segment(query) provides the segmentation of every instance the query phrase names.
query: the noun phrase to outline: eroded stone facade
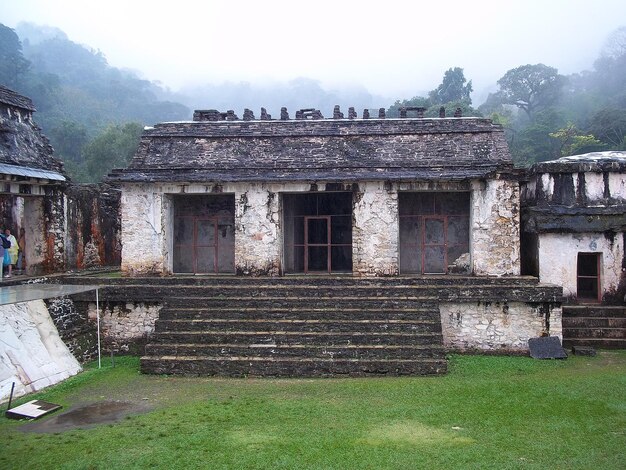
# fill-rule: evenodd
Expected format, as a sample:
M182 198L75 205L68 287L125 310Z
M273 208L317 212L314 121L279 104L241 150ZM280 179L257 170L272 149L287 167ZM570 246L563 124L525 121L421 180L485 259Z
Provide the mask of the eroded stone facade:
M444 345L448 350L465 351L521 352L528 352L528 339L546 335L557 336L562 339L561 318L561 308L555 305L547 304L528 304L520 302L490 302L452 303L442 302L440 308Z

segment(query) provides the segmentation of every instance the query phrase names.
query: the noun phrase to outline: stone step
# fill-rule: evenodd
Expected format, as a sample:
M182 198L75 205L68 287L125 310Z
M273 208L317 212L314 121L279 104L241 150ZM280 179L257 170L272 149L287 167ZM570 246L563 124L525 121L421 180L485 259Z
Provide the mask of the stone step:
M623 328L626 335L626 317L588 317L576 316L574 317L564 317L562 320L562 324L563 328L574 328L578 327L597 328Z
M579 328L563 327L563 337L568 339L585 338L604 338L625 339L626 328L595 328L583 327Z
M571 348L575 346L589 346L598 349L626 349L626 338L568 338L563 338L563 347L567 348Z
M445 351L442 345L412 346L378 345L352 345L338 346L316 345L283 345L245 346L234 344L196 344L164 343L162 344L149 344L146 348L146 356L179 356L244 357L250 356L255 357L272 357L358 359L413 359L426 357L435 358L445 358Z
M167 306L172 307L188 307L192 305L216 309L227 308L235 306L239 308L291 308L297 306L312 306L329 309L355 308L380 309L413 308L433 305L433 300L416 297L403 297L399 298L373 297L356 296L352 297L318 297L314 298L287 296L263 297L241 297L203 296L194 298L178 297L167 297Z
M129 277L113 277L109 274L96 274L89 276L72 274L61 277L62 283L79 285L134 286L239 286L243 285L256 286L264 286L283 285L288 286L309 285L322 286L326 285L335 286L339 285L344 286L366 285L373 286L414 286L481 285L485 286L490 285L534 286L538 284L538 278L530 276L502 276L498 277L441 275L410 276L376 277L361 277L350 275L289 275L278 277L249 277L229 275L208 275L204 276L188 275Z
M250 319L246 320L234 319L212 319L190 320L186 319L172 320L164 320L158 319L154 328L156 333L182 331L201 331L218 330L223 332L236 331L267 332L340 332L353 333L362 331L367 333L384 332L441 332L441 323L433 320L347 320L325 319L318 320L306 319L283 319L279 320L261 319Z
M445 359L423 358L419 360L387 359L366 360L356 359L283 358L250 357L242 358L238 357L194 356L152 356L141 358L141 370L148 373L161 374L210 375L245 377L250 376L303 377L316 377L346 375L351 376L410 375L423 375L444 374L447 369L447 363Z
M339 310L335 308L312 308L308 306L304 307L300 305L288 307L265 308L261 307L222 307L218 310L204 307L163 307L159 313L159 318L163 320L186 319L205 319L218 317L222 319L299 319L312 320L323 319L385 320L389 319L400 320L421 320L434 319L439 320L438 307L429 305L407 308L384 309L380 308L358 308L344 307Z
M316 345L335 346L358 345L442 345L442 334L435 332L413 332L409 333L391 332L326 332L278 331L271 332L253 331L229 331L213 330L211 331L190 331L162 332L155 334L150 338L149 343L154 344L176 343L185 344L220 344L257 345Z
M578 317L594 317L617 318L626 318L626 307L620 306L562 306L562 312L563 318Z

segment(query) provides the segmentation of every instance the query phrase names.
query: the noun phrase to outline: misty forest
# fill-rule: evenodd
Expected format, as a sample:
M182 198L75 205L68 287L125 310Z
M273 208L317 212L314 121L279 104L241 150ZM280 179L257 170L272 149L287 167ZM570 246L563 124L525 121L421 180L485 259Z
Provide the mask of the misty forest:
M326 117L332 116L333 105L355 106L359 111L372 106L373 98L365 89L338 92L324 89L317 80L301 78L280 84L260 85L243 82L188 88L175 93L158 83L140 78L140 73L109 66L103 53L73 42L60 29L23 23L14 30L0 23L0 83L32 99L37 109L36 121L53 144L56 157L62 160L70 177L76 182L98 182L112 169L126 166L137 148L143 126L165 121L189 120L193 109L212 108L224 111L231 108L240 116L245 106L257 112L262 105L276 118L282 105L291 110L314 107ZM426 116L437 117L443 105L448 116L461 107L464 116L482 116L490 118L505 128L513 160L520 167L565 156L604 150L626 150L626 27L621 27L608 35L603 48L590 69L564 76L548 64L523 64L503 73L484 103L472 103L472 81L456 63L442 73L442 81L429 92L412 97L401 97L386 106L388 117L396 117L401 106L419 106L427 108ZM378 116L377 109L372 111L372 116Z

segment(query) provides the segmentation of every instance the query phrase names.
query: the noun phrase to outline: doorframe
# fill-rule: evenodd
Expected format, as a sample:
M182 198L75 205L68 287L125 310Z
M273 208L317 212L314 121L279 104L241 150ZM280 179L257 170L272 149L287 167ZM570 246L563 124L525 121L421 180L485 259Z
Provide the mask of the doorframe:
M580 300L591 302L601 302L602 298L601 282L602 278L602 252L578 252L576 256L576 298ZM596 265L596 276L583 275L579 274L578 263L580 255L593 256L595 257ZM579 286L578 288L579 279L595 279L596 293L596 297L579 297Z
M304 273L309 274L308 264L309 258L309 246L320 247L326 247L327 252L326 271L312 271L315 272L326 272L330 274L332 269L331 246L331 238L332 234L331 229L331 215L317 215L313 216L304 216ZM325 220L327 227L327 240L326 244L312 244L308 242L308 225L309 220Z

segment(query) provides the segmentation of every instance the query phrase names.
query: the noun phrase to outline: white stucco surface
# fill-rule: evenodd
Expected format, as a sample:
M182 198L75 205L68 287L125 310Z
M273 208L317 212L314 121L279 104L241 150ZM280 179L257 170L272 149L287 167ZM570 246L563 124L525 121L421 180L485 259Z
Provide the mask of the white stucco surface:
M0 400L8 399L12 383L15 383L14 397L36 391L59 382L81 371L81 367L59 336L58 332L51 319L45 304L42 300L0 306Z
M601 292L606 293L617 289L622 271L621 264L624 253L623 238L620 233L611 239L600 233L592 233L556 234L548 233L539 235L539 259L541 259L539 277L541 282L559 285L563 286L563 296L568 297L575 297L577 290L577 256L579 252L588 253L602 253L601 272Z
M485 183L474 182L472 186L470 250L474 274L498 276L520 274L520 255L519 186L515 181L499 180L490 180Z

